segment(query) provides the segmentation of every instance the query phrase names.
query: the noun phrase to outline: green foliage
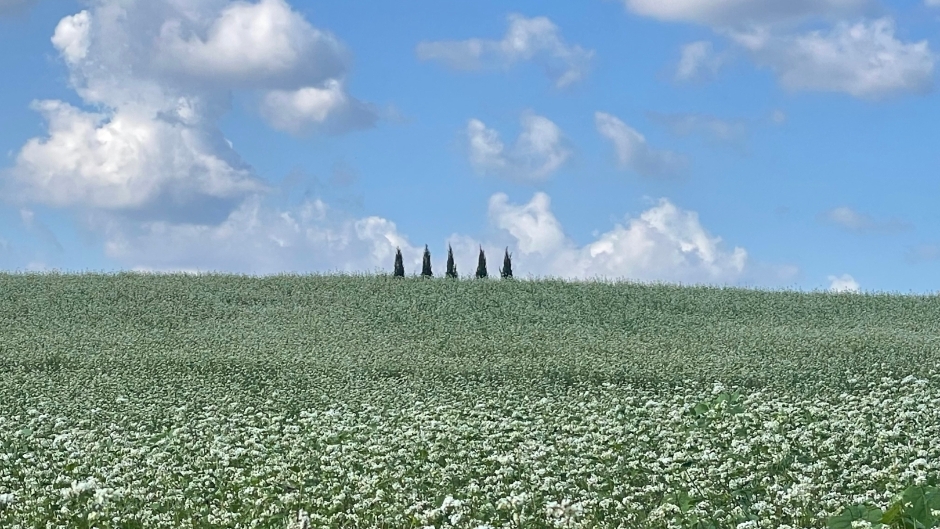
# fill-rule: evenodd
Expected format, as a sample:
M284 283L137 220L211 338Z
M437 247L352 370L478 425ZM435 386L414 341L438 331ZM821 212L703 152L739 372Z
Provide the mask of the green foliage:
M500 270L502 279L512 278L511 257L507 246L506 251L504 257L504 261L502 269Z
M457 270L454 261L452 249L449 244L448 249L448 256L446 266L447 266L446 277L456 279L458 278Z
M482 279L487 277L486 260L481 246L480 250L477 269L475 275L477 279Z
M831 529L855 529L855 522L863 521L870 523L872 528L925 529L940 527L940 490L935 486L916 486L912 485L897 496L889 507L885 510L869 504L856 504L845 509L840 515L830 517L827 521L827 526Z
M422 277L433 277L431 265L431 258L429 250L426 244L423 257L422 274L421 272Z
M776 292L626 283L539 281L397 281L394 276L123 275L0 275L0 527L279 527L305 509L312 527L626 527L649 528L847 527L867 523L899 528L936 527L940 384L939 297Z
M400 248L396 248L397 252L395 258L394 267L394 271L393 273L394 277L404 277L404 273L403 260Z

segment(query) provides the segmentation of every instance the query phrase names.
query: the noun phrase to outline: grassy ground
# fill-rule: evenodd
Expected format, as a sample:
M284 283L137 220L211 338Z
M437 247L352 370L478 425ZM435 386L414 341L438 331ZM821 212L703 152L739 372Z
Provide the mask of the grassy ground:
M848 513L858 519L897 503L910 512L917 506L896 496L913 485L923 492L921 519L940 514L940 497L930 496L940 472L940 297L810 293L658 285L349 276L26 275L0 273L0 527L31 527L285 527L302 509L313 527L821 527L852 505L867 504L869 510Z

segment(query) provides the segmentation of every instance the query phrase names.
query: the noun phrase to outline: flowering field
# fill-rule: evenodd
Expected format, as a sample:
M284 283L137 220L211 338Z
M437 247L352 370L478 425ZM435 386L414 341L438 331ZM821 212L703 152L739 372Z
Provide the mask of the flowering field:
M468 280L343 276L36 275L0 274L0 527L162 528L411 527L631 527L879 527L930 527L940 525L940 296L834 294L592 282Z

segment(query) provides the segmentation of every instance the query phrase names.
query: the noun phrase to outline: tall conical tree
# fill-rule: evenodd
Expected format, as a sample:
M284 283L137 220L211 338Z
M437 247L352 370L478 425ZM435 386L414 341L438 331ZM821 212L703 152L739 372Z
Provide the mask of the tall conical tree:
M476 278L487 278L486 261L485 256L481 246L478 261L478 266L476 272Z
M394 266L394 270L393 277L404 277L404 272L402 256L401 252L399 248L397 248L397 253L395 259Z
M426 244L423 259L423 266L421 276L432 277L431 259L429 250Z
M446 273L446 277L452 278L456 279L458 277L456 268L452 252L451 246L449 244L448 250L447 269Z
M508 247L507 246L504 260L503 267L500 272L501 272L501 277L505 279L512 279L511 256L508 251Z

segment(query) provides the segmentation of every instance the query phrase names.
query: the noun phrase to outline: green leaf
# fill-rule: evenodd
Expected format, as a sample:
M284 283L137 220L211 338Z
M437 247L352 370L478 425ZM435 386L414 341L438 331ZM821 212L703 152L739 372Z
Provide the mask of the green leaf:
M902 512L902 505L899 501L890 506L887 511L885 511L880 521L883 524L889 525L894 523L897 519L898 520Z
M883 511L879 508L859 504L848 507L840 515L829 517L827 521L827 527L831 529L852 529L852 521L866 521L871 522L875 528L881 527L880 521L883 516Z
M678 495L678 501L677 505L679 506L681 512L684 514L689 510L691 503L690 498L688 494L685 490L681 490Z

